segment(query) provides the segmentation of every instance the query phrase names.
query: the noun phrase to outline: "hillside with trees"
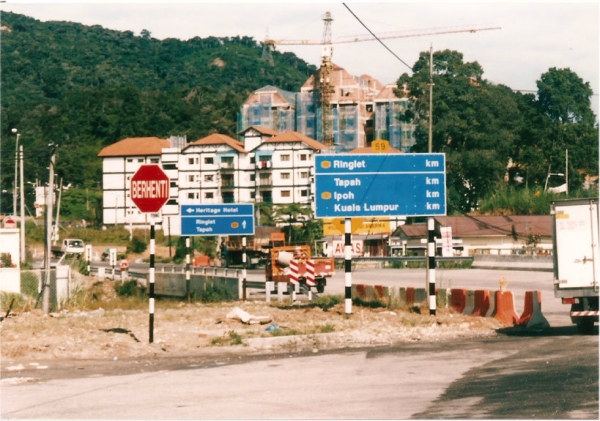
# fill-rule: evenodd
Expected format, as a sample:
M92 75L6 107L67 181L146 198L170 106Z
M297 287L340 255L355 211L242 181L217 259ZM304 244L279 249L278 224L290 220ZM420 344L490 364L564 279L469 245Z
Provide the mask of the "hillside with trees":
M11 128L18 128L25 151L25 177L29 182L38 179L47 181L47 167L49 162L48 143L58 144L56 172L63 182L81 188L98 188L101 181L101 161L96 156L101 148L127 137L181 135L191 142L216 131L236 138L238 109L251 92L266 85L272 85L295 92L316 69L291 53L273 52L274 66L261 60L263 45L248 37L218 38L195 38L185 41L175 39L157 40L147 30L137 34L68 22L43 22L15 13L1 12L1 54L2 82L1 113L3 145L1 183L13 190L15 135L11 133ZM2 213L12 208L11 194L2 196Z
M58 146L57 177L73 187L63 198L61 213L65 218L86 219L100 224L102 163L96 156L101 148L127 137L182 135L193 141L214 132L236 137L238 109L251 92L268 84L295 92L316 69L291 53L273 52L274 64L261 60L262 44L249 37L173 39L157 40L146 29L137 34L68 22L41 22L23 15L1 12L1 126L2 146L0 180L3 190L0 213L11 212L14 169L15 136L10 129L18 128L25 151L25 179L47 181L50 143ZM538 195L543 189L549 173L565 173L565 151L569 151L569 190L573 191L581 186L585 175L598 175L598 126L590 105L592 94L590 85L569 69L551 68L539 77L537 94L515 92L510 87L491 83L483 77L484 69L476 62L465 62L460 51L435 51L433 63L434 98L432 152L445 152L447 163L447 193L449 214L482 210L500 194L525 190ZM398 89L408 88L415 104L403 117L418 124L416 152L428 151L429 89L429 52L422 52L410 74L399 75ZM27 204L32 209L33 195L27 194ZM554 177L549 184L564 183Z

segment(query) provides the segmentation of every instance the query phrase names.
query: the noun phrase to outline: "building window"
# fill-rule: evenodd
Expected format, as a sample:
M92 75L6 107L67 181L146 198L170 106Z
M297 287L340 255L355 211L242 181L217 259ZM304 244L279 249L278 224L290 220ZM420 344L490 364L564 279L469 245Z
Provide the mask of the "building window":
M256 192L250 192L250 198L254 200L256 197Z
M288 172L282 172L281 175L281 179L284 180L289 180L290 178L290 173Z
M204 160L204 164L209 165L215 164L214 163L214 157L205 157Z
M154 164L158 164L159 162L159 158L152 158L151 157L150 162Z
M281 197L283 198L287 198L291 197L291 194L289 190L282 190L281 193Z
M193 165L194 163L194 158L188 158L188 163L189 165Z
M144 159L142 158L138 158L137 162L139 163L143 163L144 161Z
M177 170L177 165L175 164L163 164L163 169L166 170Z
M256 174L250 174L250 181L255 182L256 178Z
M130 158L126 160L128 163L132 163L133 161L134 160Z
M188 182L194 182L195 180L195 176L193 175L188 175Z
M282 154L281 157L281 161L284 162L289 162L290 160L290 155L288 154Z
M308 197L308 190L304 189L300 191L301 198L302 197Z
M204 181L207 182L213 182L214 180L214 175L210 174L212 175L204 175Z
M195 194L193 193L188 193L187 196L188 199L195 199Z
M250 157L250 164L255 164L256 160L254 156L252 157Z
M206 200L207 199L213 199L214 197L214 193L212 192L206 192L204 196Z
M308 155L306 154L300 154L299 158L301 162L302 161L307 161L308 159Z
M308 171L301 171L299 174L301 179L308 179L309 175Z

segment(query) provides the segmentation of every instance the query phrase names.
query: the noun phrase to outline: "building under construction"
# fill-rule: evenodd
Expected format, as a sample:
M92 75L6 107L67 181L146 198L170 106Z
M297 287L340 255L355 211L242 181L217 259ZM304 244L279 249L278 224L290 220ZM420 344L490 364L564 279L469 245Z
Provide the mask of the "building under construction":
M373 140L380 139L388 140L391 147L407 152L415 142L414 133L415 124L402 122L401 116L412 104L406 96L398 97L395 93L395 85L384 86L376 79L368 75L352 76L344 69L332 63L331 70L328 75L328 92L322 88L322 69L316 71L302 86L300 92L293 93L271 86L266 86L252 93L242 106L238 118L238 133L252 126L267 127L279 132L293 130L332 147L336 152L345 152L370 145ZM328 95L325 102L323 95Z

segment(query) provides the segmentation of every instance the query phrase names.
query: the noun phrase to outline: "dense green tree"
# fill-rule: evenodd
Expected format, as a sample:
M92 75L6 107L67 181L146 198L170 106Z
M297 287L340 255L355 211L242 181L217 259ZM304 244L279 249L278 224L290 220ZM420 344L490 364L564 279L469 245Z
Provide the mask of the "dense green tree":
M512 143L518 135L518 129L523 124L513 92L507 87L493 85L482 78L483 70L477 62L464 62L462 54L456 51L444 50L433 54L433 119L432 152L445 152L447 161L447 196L449 213L467 212L477 208L479 199L494 190L498 182L503 179L512 149ZM412 76L402 75L398 82L400 88L405 83L415 99L415 117L418 122L416 152L428 152L429 112L429 52L423 52L414 67Z

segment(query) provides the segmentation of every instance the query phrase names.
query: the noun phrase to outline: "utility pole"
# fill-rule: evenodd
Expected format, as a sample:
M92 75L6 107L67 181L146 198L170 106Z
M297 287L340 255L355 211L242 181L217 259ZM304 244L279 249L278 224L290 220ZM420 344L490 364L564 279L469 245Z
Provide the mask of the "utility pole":
M46 235L45 258L45 273L44 282L42 286L43 290L43 311L45 314L49 314L50 300L50 289L49 291L51 275L51 250L52 228L53 198L54 176L54 169L56 156L55 155L55 145L50 143L51 153L51 157L49 171L49 179L46 202Z
M436 315L436 305L437 307L435 291L436 282L435 271L436 266L435 255L436 251L435 236L435 219L430 215L427 222L428 232L427 257L427 261L426 288L429 292L429 301L430 315ZM429 125L428 148L428 152L432 154L432 134L433 90L433 54L432 43L430 49L430 70L429 93Z
M24 146L20 145L20 203L20 220L21 218L20 235L21 239L20 244L21 244L20 261L22 262L26 261L25 235L25 208L24 199L25 195L24 180L24 162L23 147Z

